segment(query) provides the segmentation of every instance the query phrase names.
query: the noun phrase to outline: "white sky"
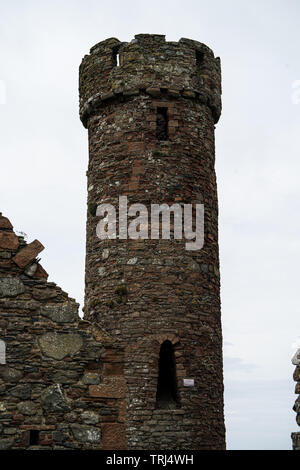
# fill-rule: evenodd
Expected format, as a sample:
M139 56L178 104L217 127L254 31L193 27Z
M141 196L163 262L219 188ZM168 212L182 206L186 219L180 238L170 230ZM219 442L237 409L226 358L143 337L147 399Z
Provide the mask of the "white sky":
M16 230L27 232L30 241L37 237L46 247L42 255L42 264L50 275L50 279L83 304L86 206L87 133L78 118L78 68L82 58L94 44L111 36L128 42L138 33L164 33L169 41L186 37L206 43L221 58L223 78L223 113L216 131L216 167L218 182L220 217L220 243L225 374L225 405L228 449L291 449L290 432L299 430L292 407L295 400L291 358L300 336L299 290L300 220L299 152L300 94L292 85L300 87L299 39L300 23L300 4L298 0L226 0L144 1L48 0L15 0L11 2L0 0L0 183L0 211L10 218Z

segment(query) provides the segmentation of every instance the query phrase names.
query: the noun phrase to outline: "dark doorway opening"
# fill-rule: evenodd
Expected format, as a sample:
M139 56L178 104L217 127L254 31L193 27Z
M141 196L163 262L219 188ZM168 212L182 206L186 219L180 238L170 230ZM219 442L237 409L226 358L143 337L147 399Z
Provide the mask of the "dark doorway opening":
M173 345L168 339L162 343L160 350L159 361L159 367L157 387L156 402L156 408L160 408L169 409L176 408L180 407L177 387L176 370L176 365Z
M29 443L30 446L38 445L39 443L39 431L37 430L30 430Z

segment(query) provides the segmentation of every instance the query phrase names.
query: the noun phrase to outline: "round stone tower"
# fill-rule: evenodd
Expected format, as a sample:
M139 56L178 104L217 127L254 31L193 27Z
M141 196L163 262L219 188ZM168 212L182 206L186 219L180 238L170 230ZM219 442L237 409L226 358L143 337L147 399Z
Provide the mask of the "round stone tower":
M86 319L96 322L125 352L124 380L127 406L124 429L127 449L225 449L225 434L223 407L222 337L220 309L220 284L218 242L218 208L215 169L214 127L221 113L221 84L220 61L206 45L183 37L177 42L166 42L163 35L138 34L130 43L111 38L95 45L83 59L80 69L80 117L89 134L88 201L87 220L85 314ZM188 206L194 208L204 206L204 242L196 248L187 248L187 238L174 229L182 208L182 220ZM170 240L153 229L153 204L176 205L179 215L170 211ZM115 238L99 238L99 225L104 216L112 216L113 212L101 212L102 204L112 204L116 214ZM134 217L141 216L140 207L133 204L144 204L150 218L138 225ZM128 215L128 219L119 221L120 213Z

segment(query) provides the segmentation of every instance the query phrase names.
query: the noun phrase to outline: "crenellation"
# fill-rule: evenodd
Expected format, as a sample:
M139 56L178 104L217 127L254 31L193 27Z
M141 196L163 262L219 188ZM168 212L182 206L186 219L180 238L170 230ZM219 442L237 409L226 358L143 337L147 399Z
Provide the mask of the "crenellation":
M187 98L196 99L202 103L208 104L213 114L216 123L219 119L221 108L221 81L220 62L219 58L215 59L212 51L205 45L196 41L183 38L178 42L166 42L164 35L135 35L135 42L125 43L113 38L102 42L95 46L89 56L85 56L80 67L80 115L84 126L102 101L124 98L144 92L158 96L168 93L172 96L179 94ZM116 67L113 56L116 48L120 56L120 65ZM196 58L199 51L203 54L202 65L198 67Z

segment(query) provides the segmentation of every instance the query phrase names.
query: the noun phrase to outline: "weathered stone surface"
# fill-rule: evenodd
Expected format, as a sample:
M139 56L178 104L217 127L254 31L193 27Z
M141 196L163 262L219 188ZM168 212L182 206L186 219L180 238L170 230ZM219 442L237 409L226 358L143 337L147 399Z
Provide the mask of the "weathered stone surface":
M98 424L99 422L99 415L96 413L92 411L84 411L81 415L81 417L84 423L92 425Z
M300 365L297 365L295 370L293 376L294 381L299 382L300 382Z
M18 382L23 375L23 372L19 370L15 369L11 367L5 367L2 371L0 368L0 375L4 380L6 382L10 382L8 383L14 382Z
M0 450L7 450L11 448L14 442L14 439L0 439Z
M23 268L32 262L36 257L44 248L44 247L38 240L34 240L34 241L22 248L13 259L14 262L21 268Z
M55 289L45 288L33 288L33 290L32 294L34 298L34 299L41 300L49 300L57 297L57 292Z
M52 333L47 333L39 338L39 343L41 350L43 354L54 359L61 360L67 356L71 356L79 352L83 345L82 337L75 333L65 334L56 333Z
M19 278L15 277L2 277L4 278L0 278L0 297L14 297L25 292L25 287L21 280Z
M292 359L292 364L298 366L296 365L300 365L300 348L299 348L294 355Z
M296 399L293 409L296 413L300 413L300 396Z
M54 381L60 384L71 384L77 382L80 376L80 371L74 370L63 370L59 371L56 371L53 377Z
M10 390L10 394L15 397L17 397L23 400L26 400L30 398L31 396L31 386L28 384L20 384Z
M73 424L70 426L73 434L76 440L83 443L93 443L91 444L99 443L100 445L101 439L101 430L98 428L91 426L80 425L76 424Z
M19 243L18 237L12 232L1 232L0 230L0 249L16 250L18 249Z
M27 276L32 277L35 273L37 269L37 263L34 263L32 264L25 269L25 271L24 271Z
M32 416L32 415L36 414L37 410L35 403L31 401L26 401L18 404L17 406L19 413Z
M300 450L300 432L295 432L291 434L293 445L293 450Z
M4 402L0 402L0 412L5 412L6 411L6 407Z
M41 312L42 315L45 316L55 322L60 323L73 322L78 320L77 304L68 302L61 304L48 304L42 307Z
M4 393L6 389L6 387L5 383L1 378L0 381L0 395Z
M96 373L86 372L83 377L82 380L82 381L84 384L93 385L98 384L100 383L100 379L99 374Z
M41 398L41 405L46 413L63 413L67 412L71 410L71 403L64 395L61 387L58 383L54 385L49 387L42 393Z

